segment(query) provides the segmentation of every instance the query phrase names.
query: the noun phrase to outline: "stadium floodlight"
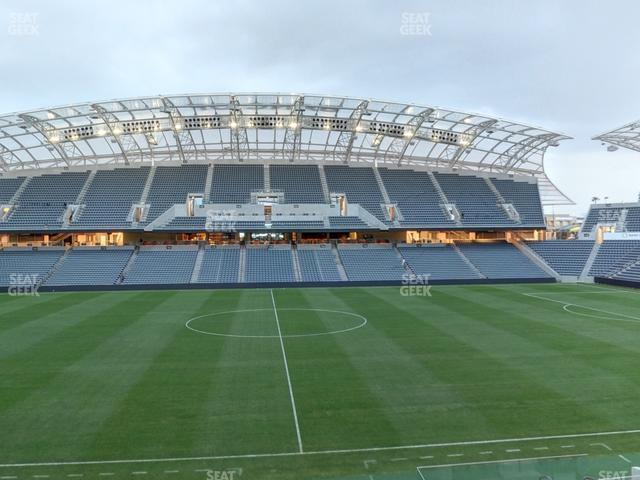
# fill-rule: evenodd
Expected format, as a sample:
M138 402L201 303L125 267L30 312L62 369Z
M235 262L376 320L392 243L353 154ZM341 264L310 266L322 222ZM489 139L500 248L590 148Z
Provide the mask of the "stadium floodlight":
M5 160L0 169L4 171L118 164L139 164L169 162L179 158L182 163L227 161L252 162L277 161L326 163L373 164L412 168L454 168L474 172L534 177L547 185L543 190L543 204L566 204L571 203L545 175L544 158L547 149L570 137L544 129L486 115L441 108L350 97L273 93L226 94L155 96L77 104L0 116L4 136L0 136L0 150ZM153 132L157 145L139 139L147 132ZM274 129L274 135L263 135L258 130Z

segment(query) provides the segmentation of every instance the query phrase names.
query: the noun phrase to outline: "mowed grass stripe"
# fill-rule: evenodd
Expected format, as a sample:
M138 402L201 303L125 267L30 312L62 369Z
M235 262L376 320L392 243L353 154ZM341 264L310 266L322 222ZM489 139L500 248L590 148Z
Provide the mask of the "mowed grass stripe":
M194 440L194 432L202 421L201 410L214 379L212 365L216 364L224 342L213 342L182 327L188 318L213 312L222 307L232 309L238 305L238 295L228 295L221 291L205 292L189 293L183 314L174 318L176 325L175 335L164 345L137 381L103 424L93 440L91 449L86 453L89 458L102 458L103 452L111 452L110 458L123 458L131 455L133 450L137 456L163 455L171 456L204 455L208 453L201 443ZM133 417L140 426L134 430L129 430L129 423Z
M67 310L72 309L75 311L81 309L82 304L102 297L106 293L100 292L91 292L93 293L80 295L76 294L61 294L57 296L51 295L36 297L16 297L17 301L9 304L11 308L0 311L0 344L6 345L13 343L12 337L6 335L11 334L14 329L19 329L19 331L25 331L29 329L33 332L39 329L39 324L34 327L30 323L37 323L42 321L47 318L63 318Z
M257 453L292 452L297 450L297 441L280 344L269 290L243 290L238 293L237 310L262 309L254 312L238 312L233 316L227 333L238 335L270 335L274 338L216 337L189 332L201 349L209 345L220 345L220 353L209 365L212 378L205 402L197 407L201 418L199 425L195 426L194 443L201 445L201 450L210 455L227 455Z
M36 391L55 381L56 377L76 362L91 352L117 331L129 324L132 320L121 314L127 305L131 305L147 298L147 294L131 293L127 295L107 295L91 298L89 305L82 303L76 307L67 309L69 316L61 319L51 319L45 315L45 320L41 325L39 335L33 337L25 336L14 344L4 345L2 351L3 355L0 379L0 391L4 392L0 397L0 413L31 395ZM152 303L145 302L149 310L155 307ZM0 426L5 418L0 414Z
M562 399L560 395L536 383L534 389L539 397L528 399L522 396L521 386L531 387L531 378L502 361L496 359L480 350L470 349L466 342L444 330L437 327L437 323L446 322L455 314L445 307L439 306L428 298L418 297L397 298L398 292L371 290L371 294L378 299L367 300L370 305L383 302L395 305L399 312L394 322L378 326L397 346L413 357L430 371L435 381L431 386L434 390L445 388L455 395L455 401L444 405L425 428L430 436L428 441L444 441L440 436L433 437L434 432L450 431L447 441L452 441L473 438L504 438L519 432L526 432L537 427L538 419L522 413L535 414L540 405L539 398L543 398L547 401ZM419 327L412 326L414 322L420 323Z
M386 415L388 408L380 399L342 344L341 339L350 342L364 342L364 328L349 332L323 336L284 338L305 450L317 450L340 447L347 448L360 448L365 443L387 442L396 444L403 440L403 435L397 432L393 423ZM350 311L346 306L328 303L331 296L326 290L302 289L298 290L276 290L281 324L284 334L292 332L299 335L304 331L301 325L306 325L309 333L335 330L337 325L330 313L284 310L288 308L307 308L336 309ZM350 318L346 318L350 322L354 321Z
M429 368L419 362L395 343L391 336L406 334L411 330L416 337L421 336L420 324L404 317L394 305L383 303L371 296L366 289L346 291L335 289L329 292L335 298L331 299L322 298L322 302L338 309L354 310L358 308L370 320L366 328L359 330L357 337L337 336L336 340L377 398L385 407L385 416L393 425L398 437L403 439L402 443L419 443L441 427L442 411L456 411L456 421L471 425L484 423L485 419L476 411L462 408L459 403L460 399L454 390L441 383ZM383 331L389 325L396 325L395 332ZM375 430L375 422L370 427Z
M100 343L90 352L67 366L46 386L33 391L32 395L6 411L3 420L10 424L3 431L13 432L10 447L2 452L14 461L32 461L46 453L47 457L58 460L85 458L85 452L104 422L127 394L156 355L182 325L163 319L163 312L184 311L184 297L177 292L164 292L159 294L140 294L139 302L130 302L123 306L120 314L128 318L129 323L105 336L100 328L93 333L101 338ZM46 352L40 352L42 360L46 363Z
M618 390L625 387L608 377L601 369L593 368L578 359L569 352L556 350L542 341L529 340L526 330L532 326L524 316L510 313L507 322L500 305L488 306L470 290L456 292L448 290L439 292L436 302L441 302L457 315L449 322L440 322L438 326L468 343L469 347L478 349L498 360L513 366L529 377L534 384L527 390L531 394L535 394L535 383L540 384L566 398L565 408L575 403L579 409L567 416L567 419L580 419L575 428L587 424L592 426L591 430L615 430L624 425L624 421L609 410L605 401L607 388ZM554 428L552 422L544 421L541 426ZM520 333L513 333L510 329L520 327Z

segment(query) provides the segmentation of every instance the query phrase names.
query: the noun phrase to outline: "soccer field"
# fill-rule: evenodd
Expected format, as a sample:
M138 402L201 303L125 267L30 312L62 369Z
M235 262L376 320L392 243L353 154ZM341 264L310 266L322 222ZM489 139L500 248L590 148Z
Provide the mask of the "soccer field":
M364 288L60 293L29 297L0 296L0 478L205 479L418 478L434 465L455 465L539 457L573 458L589 455L595 477L603 464L614 469L640 463L640 368L640 293L631 290L602 286L541 284L432 287L430 296L404 296L399 288Z

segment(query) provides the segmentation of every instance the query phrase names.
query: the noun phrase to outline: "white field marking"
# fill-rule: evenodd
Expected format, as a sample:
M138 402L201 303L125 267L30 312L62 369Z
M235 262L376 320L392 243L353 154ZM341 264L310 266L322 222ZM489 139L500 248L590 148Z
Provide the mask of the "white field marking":
M566 449L571 448L575 448L575 445L562 445L561 448Z
M398 458L393 458L389 460L393 462L407 461L409 459L405 457L396 457Z
M488 455L493 454L493 451L482 451L478 453L481 455Z
M435 457L431 455L426 455L428 456L421 456L418 458L423 459L431 459Z
M535 447L532 449L539 451L545 450L549 450L549 447L543 446L541 447Z
M601 442L599 443L591 443L590 446L601 446L609 451L613 451L611 447L607 444Z
M145 471L134 471L130 473L133 475L145 475L149 472Z
M82 477L85 475L81 473L75 473L73 474L67 474L67 477L73 478Z
M580 453L582 454L562 455L524 458L512 459L485 461L468 462L462 463L446 464L436 465L420 466L416 467L419 473L421 469L429 469L445 467L467 466L474 465L486 464L503 463L508 463L524 461L529 461L549 459L571 458L588 456L588 453Z
M167 474L172 474L179 473L179 470L164 470L164 473Z
M506 449L505 452L510 453L519 452L522 450L518 449Z
M16 479L19 477L15 476L0 476L0 479L7 480L11 480Z
M464 455L465 454L459 453L455 453L453 454L448 454L447 457L460 457Z
M377 463L378 462L374 459L367 459L369 460L364 460L363 464L364 464L365 469L369 469L369 465L373 465Z
M283 335L284 338L291 338L310 337L330 335L349 332L364 327L368 322L367 318L361 315L351 312L313 308L281 308L280 311L310 311L330 313L355 317L361 322L357 325L343 329L326 332L299 334ZM239 338L279 338L279 335L245 335L220 333L197 329L190 323L201 318L210 317L239 313L248 313L264 311L271 311L271 308L264 308L260 309L246 309L218 312L196 316L186 321L185 325L188 329L201 334L224 337Z
M47 478L51 477L47 474L41 474L37 475L33 475L33 478Z
M627 322L636 323L640 323L640 319L615 318L610 316L592 315L583 312L575 311L571 309L572 306L576 306L582 308L590 308L579 305L564 305L563 308L566 312L581 316L592 318L607 320ZM609 314L616 315L624 315L613 312L608 312Z
M295 425L299 453L304 453L297 412L289 370L283 338L279 320L278 313L272 288L270 289L271 301L272 299L273 310L276 322L278 334L284 362L285 371L287 379L289 392Z
M605 318L603 319L618 321L625 321L629 322L640 323L640 318L620 313L613 312L596 308L565 301L547 298L534 294L524 293L523 295L538 299L552 302L562 304L565 311L578 315L593 317L592 315L585 314L566 309L573 306L590 310L610 315L613 315L624 318ZM595 318L604 318L595 316Z
M632 463L628 458L621 454L618 455L618 456L625 461L630 464Z
M354 454L361 453L432 448L510 443L574 438L595 437L635 434L640 434L640 429L629 430L583 433L560 435L482 440L461 441L457 442L422 444L346 449L338 449L311 451L228 455L214 456L182 457L149 458L139 459L94 460L80 461L60 461L6 464L0 464L0 468L15 468L49 466L98 465L178 462L265 458L346 454Z

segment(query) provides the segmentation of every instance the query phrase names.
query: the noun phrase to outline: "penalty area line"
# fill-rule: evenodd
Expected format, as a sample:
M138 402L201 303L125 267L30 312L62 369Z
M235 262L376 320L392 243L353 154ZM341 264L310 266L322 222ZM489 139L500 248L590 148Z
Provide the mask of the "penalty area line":
M177 462L226 460L287 457L344 454L356 454L360 453L445 447L483 445L505 443L528 442L542 440L555 440L571 438L597 437L633 434L640 434L640 429L630 430L554 435L530 437L464 441L456 442L377 447L349 449L341 449L295 452L248 454L213 456L180 457L134 459L67 461L28 463L0 464L0 468L10 468L56 466L105 465L114 464L158 463Z

